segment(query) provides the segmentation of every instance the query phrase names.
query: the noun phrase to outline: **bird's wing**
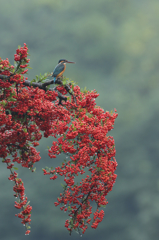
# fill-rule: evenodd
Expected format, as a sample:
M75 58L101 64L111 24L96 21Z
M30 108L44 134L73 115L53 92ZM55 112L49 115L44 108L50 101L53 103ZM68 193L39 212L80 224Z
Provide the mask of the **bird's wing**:
M64 69L64 65L62 64L58 64L55 68L53 72L53 75L51 76L55 77L59 75L58 74L62 72Z

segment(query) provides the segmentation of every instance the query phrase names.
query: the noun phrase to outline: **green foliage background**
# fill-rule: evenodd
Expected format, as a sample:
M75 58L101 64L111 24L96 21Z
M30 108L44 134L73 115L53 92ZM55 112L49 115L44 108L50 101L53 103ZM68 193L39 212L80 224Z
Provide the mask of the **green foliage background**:
M1 0L0 15L0 55L4 60L7 56L12 64L17 46L26 42L30 51L30 65L33 69L29 71L29 79L33 79L36 74L52 71L61 57L76 62L76 65L68 65L65 75L79 84L82 88L86 87L91 90L96 89L100 95L96 103L109 112L116 107L119 114L115 124L115 128L112 133L115 139L117 152L116 158L119 165L117 171L118 177L112 192L108 196L109 203L105 209L105 218L96 230L90 229L84 234L83 239L136 240L142 240L157 239L159 234L158 224L159 220L159 176L158 172L159 166L159 129L158 125L159 109L159 48L158 44L159 36L158 26L159 18L159 2L155 0L66 0L5 0ZM32 227L30 236L24 236L24 230L19 221L15 216L14 200L11 182L7 181L9 172L3 163L0 172L1 191L0 204L1 208L0 221L0 234L2 240L14 240L26 238L30 240L53 239L70 239L67 231L64 227L64 223L67 216L53 205L61 189L62 178L53 182L47 176L43 176L41 168L47 166L57 166L60 160L49 159L47 155L47 146L51 146L52 138L42 140L39 148L42 158L39 164L36 164L37 172L32 174L26 169L20 169L20 176L24 181L27 195L33 207L32 216ZM70 238L76 240L78 236L74 233Z

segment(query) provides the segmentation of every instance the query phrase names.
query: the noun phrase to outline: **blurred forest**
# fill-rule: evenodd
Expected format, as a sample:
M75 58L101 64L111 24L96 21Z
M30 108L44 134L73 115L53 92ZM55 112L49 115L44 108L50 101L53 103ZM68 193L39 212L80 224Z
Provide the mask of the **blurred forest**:
M108 194L107 198L109 202L105 209L105 218L95 231L89 227L82 239L119 240L142 240L157 239L159 235L159 176L158 172L159 166L159 127L157 127L159 114L159 9L159 0L77 0L1 0L0 15L0 55L2 59L9 58L10 62L14 64L14 54L17 47L25 42L29 48L31 69L27 77L31 80L37 75L52 71L61 57L77 63L73 65L68 65L64 75L77 83L82 88L86 87L91 90L96 89L100 95L97 100L97 104L106 110L110 111L116 108L119 114L112 132L116 144L118 168L116 172L118 176L112 192ZM43 176L41 168L47 166L57 166L62 159L50 159L47 155L47 146L51 146L52 138L42 140L39 149L41 153L41 161L36 165L37 169L36 173L32 173L27 169L19 169L19 177L23 179L27 195L33 207L32 216L31 232L29 236L25 236L19 219L13 215L17 212L14 206L13 187L8 179L9 171L3 163L0 172L1 191L0 204L0 240L6 240L10 239L14 240L27 238L28 240L77 239L79 235L75 233L70 237L64 226L67 216L59 208L54 206L54 202L61 191L62 178L56 181L50 181L48 176Z

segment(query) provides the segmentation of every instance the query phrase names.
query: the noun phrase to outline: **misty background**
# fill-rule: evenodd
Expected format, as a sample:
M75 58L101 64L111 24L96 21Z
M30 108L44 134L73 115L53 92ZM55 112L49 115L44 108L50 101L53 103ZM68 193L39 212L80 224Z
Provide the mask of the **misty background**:
M9 58L10 63L14 65L14 55L18 45L27 44L29 49L30 67L27 77L30 81L37 75L52 72L59 59L64 58L77 63L74 65L68 64L64 75L74 81L82 88L86 87L90 90L96 89L100 95L97 99L97 104L105 110L110 111L116 108L119 115L115 123L114 130L109 133L115 138L116 152L116 159L118 163L117 173L118 177L112 191L107 195L108 203L105 209L105 217L96 230L89 227L82 238L86 239L115 240L142 240L157 239L159 235L159 176L158 172L159 166L159 129L158 125L159 113L159 0L67 0L0 0L0 57L4 59ZM62 190L63 177L51 182L48 176L43 176L42 167L56 167L62 159L50 159L47 154L47 146L51 146L53 139L47 139L43 138L38 149L41 153L41 161L35 165L37 173L32 173L27 169L22 169L19 165L18 176L24 181L25 191L32 208L31 234L25 237L25 230L20 219L14 216L19 211L14 207L13 184L8 179L10 173L5 164L1 164L0 173L0 240L6 240L28 239L27 240L77 239L80 237L74 232L71 237L64 225L68 215L55 206L54 203Z

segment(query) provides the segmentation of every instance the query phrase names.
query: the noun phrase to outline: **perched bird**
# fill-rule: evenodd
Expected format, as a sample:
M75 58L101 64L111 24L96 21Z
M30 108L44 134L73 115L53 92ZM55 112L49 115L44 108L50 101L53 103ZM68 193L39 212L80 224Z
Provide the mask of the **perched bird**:
M56 79L62 76L66 68L66 63L74 63L76 62L72 62L65 59L60 59L57 66L55 68L53 72L52 78L53 76L54 80L54 84L56 80Z

